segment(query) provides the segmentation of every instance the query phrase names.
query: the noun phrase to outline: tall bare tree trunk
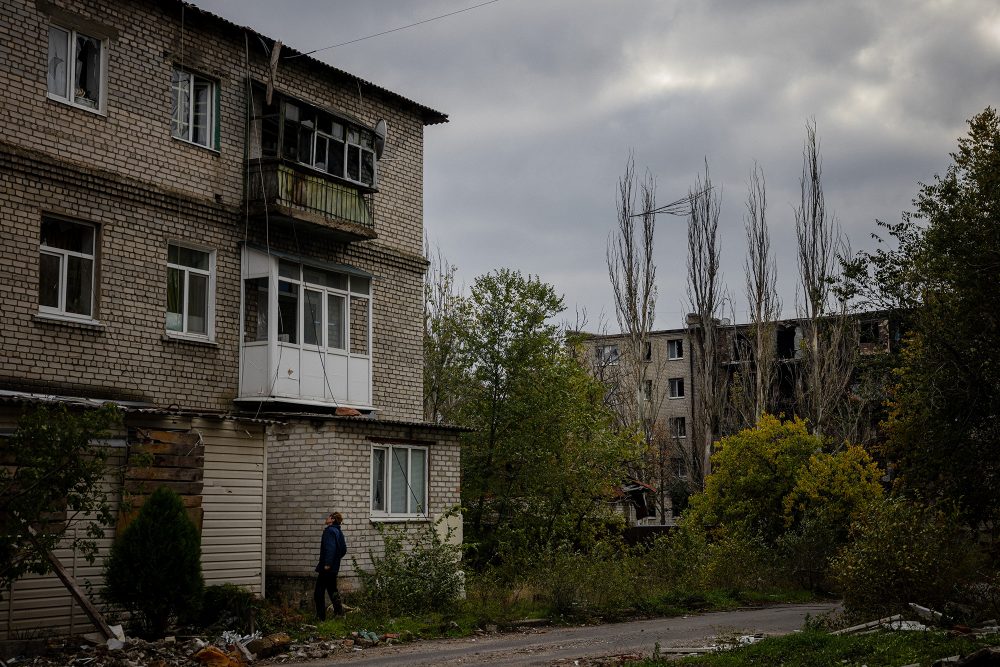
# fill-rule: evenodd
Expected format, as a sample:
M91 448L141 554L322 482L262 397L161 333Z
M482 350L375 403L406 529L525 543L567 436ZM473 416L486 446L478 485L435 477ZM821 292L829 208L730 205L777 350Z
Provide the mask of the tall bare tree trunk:
M720 246L717 232L722 197L714 190L706 160L704 178L698 175L694 189L689 192L687 275L687 292L691 313L687 319L694 355L692 384L694 389L701 444L695 463L699 465L698 476L702 484L711 472L711 458L713 443L718 432L726 394L724 378L720 368L720 322L724 301L720 270Z
M795 212L795 221L800 290L797 308L803 335L803 345L796 392L799 413L810 421L813 432L819 435L837 435L839 430L835 414L847 397L846 393L853 372L855 348L845 302L841 300L831 308L833 286L838 276L838 251L845 256L850 255L836 223L827 213L821 179L822 170L815 120L806 122L806 138L803 151L803 165L800 183L800 203Z
M771 250L769 233L766 217L766 187L763 171L756 163L750 177L744 220L747 243L747 256L745 261L746 281L746 295L749 306L749 312L752 353L752 362L746 365L753 379L752 423L756 423L764 413L773 410L776 390L776 355L775 322L780 315L781 304L777 294L776 262Z

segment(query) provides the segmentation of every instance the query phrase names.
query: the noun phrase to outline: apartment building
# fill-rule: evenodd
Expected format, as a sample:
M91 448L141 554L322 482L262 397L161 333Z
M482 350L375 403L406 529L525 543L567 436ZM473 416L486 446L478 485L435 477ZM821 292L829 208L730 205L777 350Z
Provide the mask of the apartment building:
M112 400L125 408L125 429L111 445L120 447L125 473L109 491L139 505L153 484L165 483L180 491L201 529L206 583L237 582L259 593L300 596L310 585L324 516L341 510L351 552L362 568L380 547L379 522L429 522L459 502L459 450L456 429L422 421L423 128L448 121L443 113L318 61L259 33L177 0L13 0L0 6L0 79L8 92L0 102L0 253L0 430L12 429L22 411L37 403L60 402L80 408ZM0 637L43 627L55 632L79 632L87 621L60 584L51 577L30 577L17 581L0 614ZM179 456L147 479L126 464L132 451L154 443ZM58 555L100 590L100 562L91 567L64 550ZM186 442L188 458L167 445ZM116 531L111 527L101 545L106 551ZM349 587L353 570L344 562Z

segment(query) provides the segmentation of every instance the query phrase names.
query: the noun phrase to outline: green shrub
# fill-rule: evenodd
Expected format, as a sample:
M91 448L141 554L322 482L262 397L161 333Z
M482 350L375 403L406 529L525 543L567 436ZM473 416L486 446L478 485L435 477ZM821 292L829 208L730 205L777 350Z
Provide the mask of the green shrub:
M354 559L354 565L362 584L359 602L365 612L383 615L387 617L410 613L445 611L463 594L464 574L461 569L461 547L451 542L454 529L449 528L443 537L437 529L451 514L443 515L435 524L425 524L409 530L404 526L379 524L378 529L383 541L383 555L369 554L374 565L371 571L362 570Z
M704 531L693 522L682 519L678 528L671 533L657 537L646 557L649 566L646 571L649 589L675 589L685 591L698 590L702 585L704 571L709 557L708 545Z
M932 608L941 609L956 597L959 588L975 580L977 567L981 561L981 555L969 532L962 528L955 514L895 497L875 504L861 514L851 533L851 542L832 560L832 575L843 596L845 605L850 612L860 614L877 614L898 608L909 602L915 602Z
M148 498L137 516L113 544L106 566L105 599L120 606L130 613L133 628L145 636L162 636L173 618L194 618L199 608L204 587L200 561L200 538L197 528L188 517L180 497L168 488L160 487Z
M779 586L775 554L762 536L747 529L732 527L709 544L707 561L704 568L703 583L706 588L723 590L735 596L748 592L759 592Z

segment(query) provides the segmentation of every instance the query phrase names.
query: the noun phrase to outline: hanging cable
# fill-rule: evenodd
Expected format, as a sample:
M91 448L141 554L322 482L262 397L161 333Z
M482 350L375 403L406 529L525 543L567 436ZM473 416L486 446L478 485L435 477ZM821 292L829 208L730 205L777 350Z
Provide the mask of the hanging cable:
M410 24L340 43L318 48L310 51L292 56L288 56L287 59L291 59L314 54L318 52L352 44L369 39L400 31L434 21L452 16L498 2L501 0L488 0L488 1L469 7L423 20Z

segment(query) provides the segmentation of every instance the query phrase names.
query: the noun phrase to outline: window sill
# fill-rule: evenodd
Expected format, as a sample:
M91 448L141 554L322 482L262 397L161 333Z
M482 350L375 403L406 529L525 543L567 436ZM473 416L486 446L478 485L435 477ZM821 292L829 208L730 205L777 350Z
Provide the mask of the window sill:
M53 102L75 109L78 109L95 115L103 118L107 118L107 112L100 108L96 109L85 105L78 104L70 100L48 93L48 99Z
M171 135L171 137L174 141L206 151L213 154L218 157L221 156L221 150L218 148L207 146L179 137Z
M50 324L96 332L103 332L105 329L105 325L97 320L73 318L52 313L37 313L33 315L33 321L37 324Z
M672 396L668 397L668 400L681 400L685 398L682 394L681 396Z
M166 333L161 337L161 341L165 343L172 344L190 345L199 347L218 348L220 347L219 343L213 340L206 338L198 338Z
M431 521L430 517L426 516L403 516L381 515L370 515L369 520L372 523L427 523Z

